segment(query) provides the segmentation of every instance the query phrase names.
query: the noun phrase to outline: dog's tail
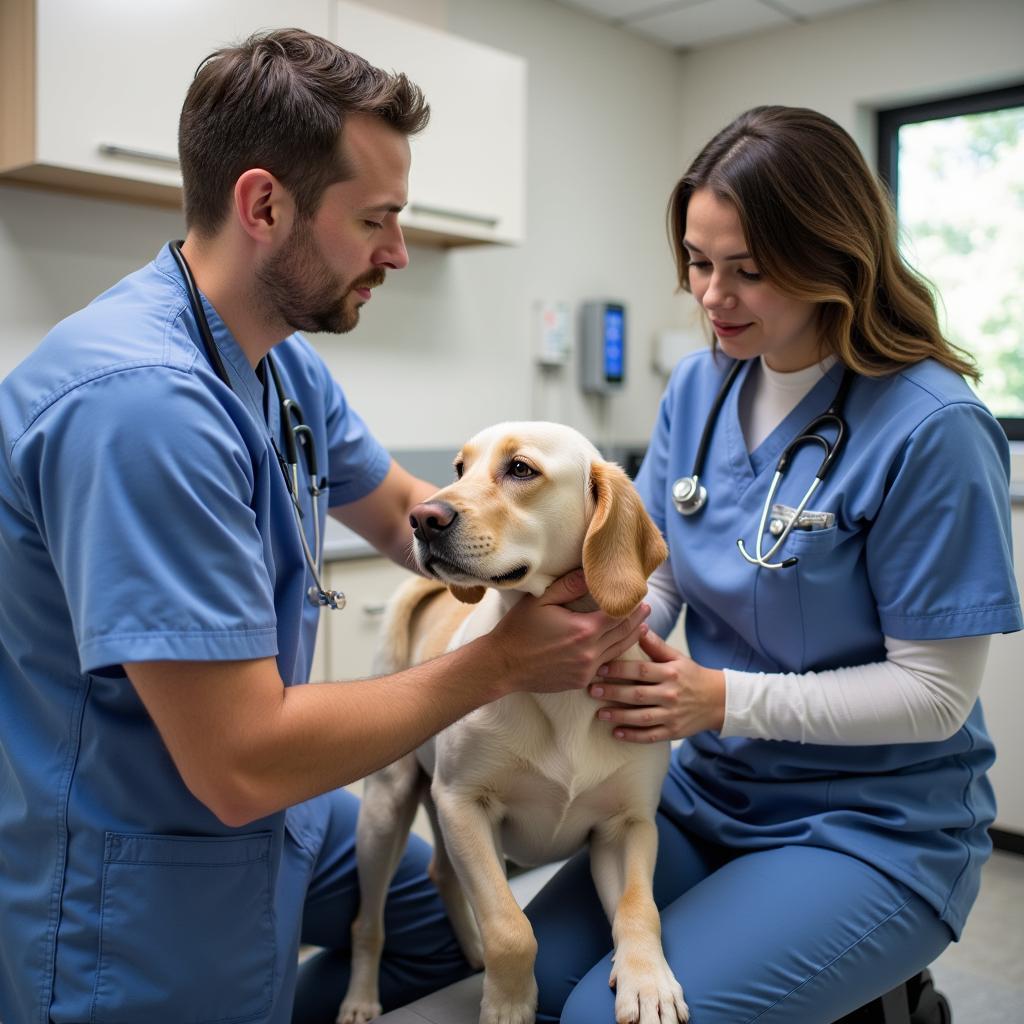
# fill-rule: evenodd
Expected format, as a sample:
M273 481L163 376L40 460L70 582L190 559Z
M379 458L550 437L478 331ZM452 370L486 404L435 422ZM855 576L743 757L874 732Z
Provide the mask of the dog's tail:
M381 632L373 662L373 674L378 675L387 675L410 667L412 660L411 640L413 619L418 610L432 597L446 589L441 581L415 576L401 584L389 600L382 624Z

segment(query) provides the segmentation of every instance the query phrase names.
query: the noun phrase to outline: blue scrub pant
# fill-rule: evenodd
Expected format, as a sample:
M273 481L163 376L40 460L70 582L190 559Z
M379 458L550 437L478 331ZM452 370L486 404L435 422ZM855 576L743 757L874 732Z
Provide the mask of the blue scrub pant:
M327 832L311 874L301 881L309 887L305 890L301 942L325 948L299 966L292 1024L334 1024L349 978L352 921L358 911L359 897L355 851L355 835L359 801L348 792L341 790L329 794L330 818ZM391 885L385 909L386 938L380 973L381 1001L385 1012L467 976L472 971L463 957L434 884L426 876L431 853L429 845L412 834Z
M953 936L926 901L860 859L819 847L789 846L739 854L687 835L662 814L658 814L659 850L653 890L661 914L665 955L684 991L693 1024L829 1024L916 974L936 958ZM538 1021L572 1024L614 1024L614 995L608 984L611 967L611 931L591 881L588 854L584 850L569 861L526 909L539 943L536 972L539 988Z

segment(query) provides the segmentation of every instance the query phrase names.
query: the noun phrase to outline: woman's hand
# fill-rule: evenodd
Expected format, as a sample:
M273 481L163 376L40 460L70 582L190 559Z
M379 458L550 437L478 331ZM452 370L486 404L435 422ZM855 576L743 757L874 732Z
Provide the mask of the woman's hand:
M725 680L723 672L703 667L666 643L652 631L639 640L641 649L653 660L649 661L612 661L598 670L600 679L591 684L589 691L592 697L608 702L597 713L597 717L612 724L614 737L631 742L651 742L683 738L707 729L721 729L725 713Z

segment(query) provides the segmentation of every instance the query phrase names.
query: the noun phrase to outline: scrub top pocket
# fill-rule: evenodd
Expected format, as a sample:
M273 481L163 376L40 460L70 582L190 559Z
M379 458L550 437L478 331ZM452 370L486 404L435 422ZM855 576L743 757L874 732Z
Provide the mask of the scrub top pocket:
M833 557L839 534L837 525L820 530L792 531L780 549L773 557L773 562L796 556L798 563L787 568L772 570L757 567L755 585L755 607L757 638L763 652L776 662L782 671L807 671L805 633L821 609L815 609L815 603L836 598L835 590L843 585L837 575L837 566Z
M272 910L271 833L260 833L239 837L207 838L107 833L105 842L98 961L91 1021L97 1024L238 1024L265 1016L271 1006L276 953Z

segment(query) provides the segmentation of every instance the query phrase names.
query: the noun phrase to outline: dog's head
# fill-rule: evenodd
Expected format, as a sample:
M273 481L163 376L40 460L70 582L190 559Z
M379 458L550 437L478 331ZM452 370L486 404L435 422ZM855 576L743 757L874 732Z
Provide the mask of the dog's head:
M666 558L666 546L625 473L617 465L604 461L594 446L575 430L555 423L505 423L483 430L464 445L454 461L458 480L412 510L415 556L423 572L444 581L456 597L470 603L480 600L486 587L520 590L539 595L554 579L582 565L593 597L605 612L623 616L645 597L647 576Z

